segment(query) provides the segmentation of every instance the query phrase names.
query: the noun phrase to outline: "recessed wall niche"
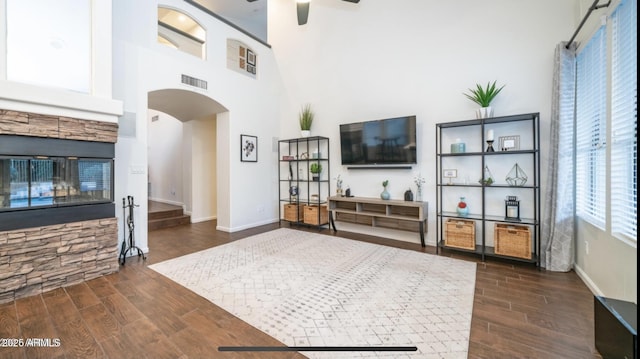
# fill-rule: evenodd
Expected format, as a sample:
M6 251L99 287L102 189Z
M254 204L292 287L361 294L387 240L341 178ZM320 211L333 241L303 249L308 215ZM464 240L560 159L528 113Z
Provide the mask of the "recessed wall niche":
M230 69L250 77L255 78L257 73L257 54L245 44L240 41L233 39L227 39L227 67Z

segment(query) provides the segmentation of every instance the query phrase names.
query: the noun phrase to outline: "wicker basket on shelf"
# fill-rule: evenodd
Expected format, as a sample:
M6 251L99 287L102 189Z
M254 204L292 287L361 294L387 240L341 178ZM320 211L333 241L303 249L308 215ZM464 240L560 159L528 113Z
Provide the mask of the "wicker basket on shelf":
M455 219L451 218L446 221L445 226L445 246L450 247L472 250L475 250L475 221L471 220Z
M498 223L495 225L494 236L495 253L502 255L528 259L532 259L531 242L531 234L529 226Z
M328 214L328 210L326 205L319 206L315 205L308 205L304 207L304 223L314 225L323 225L329 223Z
M304 219L304 206L295 204L285 204L284 207L284 219L288 221L296 222L301 221Z

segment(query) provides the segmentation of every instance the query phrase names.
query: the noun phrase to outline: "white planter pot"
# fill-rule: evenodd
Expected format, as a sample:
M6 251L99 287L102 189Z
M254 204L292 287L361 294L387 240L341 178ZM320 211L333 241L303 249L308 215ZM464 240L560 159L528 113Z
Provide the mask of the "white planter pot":
M302 130L301 133L301 137L307 138L305 137L310 137L310 130Z
M493 108L491 107L484 107L476 110L476 115L477 119L481 119L493 117Z

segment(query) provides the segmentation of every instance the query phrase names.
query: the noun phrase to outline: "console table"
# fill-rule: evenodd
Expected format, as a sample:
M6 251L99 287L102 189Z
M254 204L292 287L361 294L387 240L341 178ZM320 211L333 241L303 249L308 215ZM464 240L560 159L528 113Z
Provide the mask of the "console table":
M424 235L427 229L427 224L428 202L418 202L394 200L384 200L375 198L330 196L328 199L329 219L334 231L337 231L335 224L335 220L377 227L381 227L415 232L419 232L422 247L425 247L425 242Z

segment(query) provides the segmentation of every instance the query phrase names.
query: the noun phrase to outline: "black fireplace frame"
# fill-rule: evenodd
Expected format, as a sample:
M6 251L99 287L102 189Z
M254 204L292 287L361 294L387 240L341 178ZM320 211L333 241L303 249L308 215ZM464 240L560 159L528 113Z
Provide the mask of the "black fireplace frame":
M110 188L111 198L107 201L102 201L94 203L80 203L61 206L47 207L31 207L0 211L0 231L4 231L66 223L115 217L114 188L114 170L115 144L107 142L96 142L25 136L7 135L0 135L0 156L67 157L106 159L111 161L111 175Z

